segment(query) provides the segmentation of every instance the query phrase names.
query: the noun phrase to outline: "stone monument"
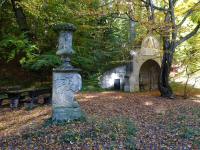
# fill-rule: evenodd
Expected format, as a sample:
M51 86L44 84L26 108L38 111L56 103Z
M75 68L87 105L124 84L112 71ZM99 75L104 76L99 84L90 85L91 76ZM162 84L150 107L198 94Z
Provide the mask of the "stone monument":
M75 93L79 91L81 89L82 85L82 81L81 77L79 73L80 69L74 68L70 63L70 58L74 52L72 48L72 35L76 28L73 24L67 23L63 24L59 24L54 26L54 30L59 33L58 48L56 54L60 56L62 60L62 64L58 67L53 69L53 78L52 109L53 113L51 118L55 121L69 121L73 120L78 119L82 116L82 112L78 103L75 98Z

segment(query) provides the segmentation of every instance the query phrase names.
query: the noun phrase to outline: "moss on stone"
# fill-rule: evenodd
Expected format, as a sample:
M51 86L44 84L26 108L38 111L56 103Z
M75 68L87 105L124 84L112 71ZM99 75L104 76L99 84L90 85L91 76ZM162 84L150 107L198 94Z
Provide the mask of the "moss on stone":
M76 31L76 29L75 25L74 25L70 23L59 23L61 24L57 24L53 26L53 30L57 32L62 31L74 31L72 32Z

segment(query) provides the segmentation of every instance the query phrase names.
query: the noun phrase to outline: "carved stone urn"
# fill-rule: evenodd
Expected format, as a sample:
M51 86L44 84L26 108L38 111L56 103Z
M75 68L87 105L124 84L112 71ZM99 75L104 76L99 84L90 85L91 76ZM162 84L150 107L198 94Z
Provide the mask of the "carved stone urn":
M71 57L74 51L73 52L72 45L72 39L73 33L76 29L74 25L72 24L66 23L64 24L59 24L55 26L54 25L54 30L59 33L58 45L58 49L56 53L56 54L60 56L62 60L62 64L58 67L53 69L53 79L52 100L52 119L55 121L70 121L81 118L82 116L82 112L78 103L75 98L75 93L81 90L82 85L82 81L81 76L78 72L81 70L76 68L75 68L71 65L70 60Z

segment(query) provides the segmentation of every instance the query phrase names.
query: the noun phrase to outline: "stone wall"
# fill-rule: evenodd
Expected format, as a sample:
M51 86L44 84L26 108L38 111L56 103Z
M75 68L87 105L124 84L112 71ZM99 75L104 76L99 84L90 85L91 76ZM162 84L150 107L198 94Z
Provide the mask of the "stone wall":
M100 86L105 89L110 89L114 88L114 83L116 79L120 79L120 89L123 89L124 84L124 80L126 73L126 69L127 69L126 65L122 66L121 66L114 68L113 69L108 71L103 74L100 80Z
M161 65L160 43L153 35L149 34L144 39L140 48L131 51L132 59L129 65L120 66L113 69L104 73L101 78L100 83L101 87L106 89L110 89L114 87L115 80L118 79L120 80L120 89L122 89L127 92L141 91L140 90L140 84L139 80L140 72L142 65L146 62L155 62L153 63L147 64L147 69L143 71L149 73L149 67L154 69L157 65L157 70L159 70ZM149 77L149 81L154 80L154 76L155 76L156 79L159 75L158 71L155 75L154 74ZM156 83L159 83L157 82L151 82L154 84L148 89L153 89L157 88Z

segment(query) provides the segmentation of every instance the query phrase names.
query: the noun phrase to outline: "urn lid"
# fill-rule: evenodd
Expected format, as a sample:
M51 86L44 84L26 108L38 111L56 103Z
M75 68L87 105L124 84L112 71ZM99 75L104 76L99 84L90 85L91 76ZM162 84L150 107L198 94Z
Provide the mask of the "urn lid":
M72 31L72 32L76 31L76 29L75 25L74 25L70 23L59 23L61 24L57 24L53 26L54 31L58 32L61 31Z

